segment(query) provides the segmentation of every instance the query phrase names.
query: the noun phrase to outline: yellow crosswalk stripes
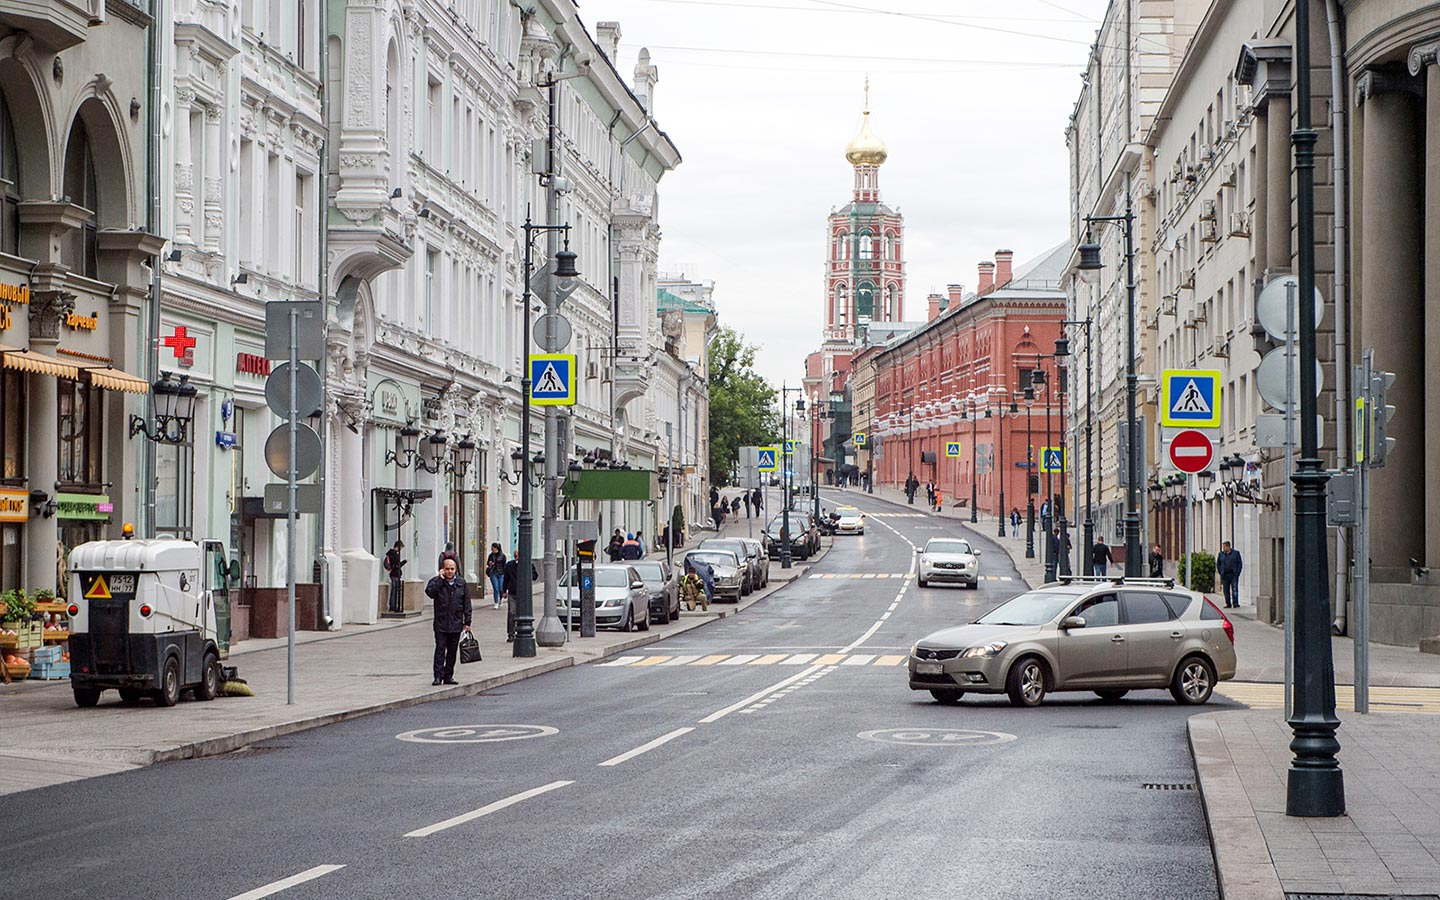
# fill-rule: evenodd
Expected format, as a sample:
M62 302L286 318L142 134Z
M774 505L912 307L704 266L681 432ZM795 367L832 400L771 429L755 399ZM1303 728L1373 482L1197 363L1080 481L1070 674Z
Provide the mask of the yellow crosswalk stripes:
M905 664L908 657L902 654L881 655L860 653L798 654L783 653L753 654L676 655L633 655L623 656L597 664L604 667L646 668L680 666L770 666L774 665L797 666L852 666L897 667Z
M1440 688L1377 686L1370 687L1370 712L1394 712L1440 714ZM1214 693L1253 708L1281 710L1284 704L1284 685L1275 683L1231 682L1218 684ZM1354 711L1354 691L1352 686L1336 685L1336 710Z
M878 518L930 518L929 514L923 513L867 513L868 516L872 516Z
M809 577L813 579L905 579L913 577L911 573L812 573Z

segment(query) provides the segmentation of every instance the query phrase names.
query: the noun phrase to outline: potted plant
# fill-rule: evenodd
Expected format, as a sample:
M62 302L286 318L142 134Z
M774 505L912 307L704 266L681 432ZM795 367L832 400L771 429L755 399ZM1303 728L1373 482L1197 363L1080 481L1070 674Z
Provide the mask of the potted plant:
M10 627L27 624L34 620L36 611L35 600L29 597L23 589L16 588L0 595L0 601L5 607L3 618L5 624Z

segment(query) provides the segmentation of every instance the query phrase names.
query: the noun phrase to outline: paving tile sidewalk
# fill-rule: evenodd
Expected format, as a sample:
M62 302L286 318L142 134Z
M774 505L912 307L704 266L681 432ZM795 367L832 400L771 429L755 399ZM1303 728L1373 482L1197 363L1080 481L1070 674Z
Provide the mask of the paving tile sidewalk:
M1407 896L1440 896L1440 769L1435 748L1440 741L1440 717L1394 713L1342 714L1339 757L1344 774L1348 815L1336 818L1297 818L1284 815L1291 730L1276 711L1235 710L1198 715L1189 720L1189 736L1224 900L1285 900L1287 893Z
M127 708L109 691L97 709L76 708L67 682L0 685L0 795L160 762L226 752L250 743L375 712L437 700L467 696L556 669L593 662L735 614L801 576L829 550L828 538L820 555L787 571L772 563L771 586L734 604L712 604L709 612L682 612L681 620L639 633L599 632L595 638L574 638L563 648L540 648L534 659L515 659L505 638L505 609L477 603L473 626L483 652L482 662L456 667L457 686L432 687L430 665L433 643L430 616L372 626L350 625L339 631L296 640L296 704L286 705L286 648L284 642L235 654L232 661L255 690L254 698L221 698L209 703L186 701L174 709L160 709L146 702ZM720 531L744 534L744 520ZM713 530L699 532L692 542L716 535Z

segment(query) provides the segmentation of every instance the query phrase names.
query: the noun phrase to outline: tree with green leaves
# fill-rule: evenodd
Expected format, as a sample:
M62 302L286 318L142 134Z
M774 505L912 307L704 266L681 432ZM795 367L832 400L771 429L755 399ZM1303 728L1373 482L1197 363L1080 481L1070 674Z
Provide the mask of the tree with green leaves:
M767 444L779 430L779 417L776 408L777 391L753 369L757 346L746 343L741 335L732 328L721 326L709 345L710 479L714 486L729 486L737 461L740 446L757 446Z

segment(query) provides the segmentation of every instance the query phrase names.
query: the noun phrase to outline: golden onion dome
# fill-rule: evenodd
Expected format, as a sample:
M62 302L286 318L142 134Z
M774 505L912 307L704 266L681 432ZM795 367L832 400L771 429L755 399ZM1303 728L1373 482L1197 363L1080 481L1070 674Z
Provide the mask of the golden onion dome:
M860 131L848 144L846 150L846 159L853 165L869 165L878 166L884 163L888 156L886 145L874 132L870 125L869 112L868 107L864 112Z

